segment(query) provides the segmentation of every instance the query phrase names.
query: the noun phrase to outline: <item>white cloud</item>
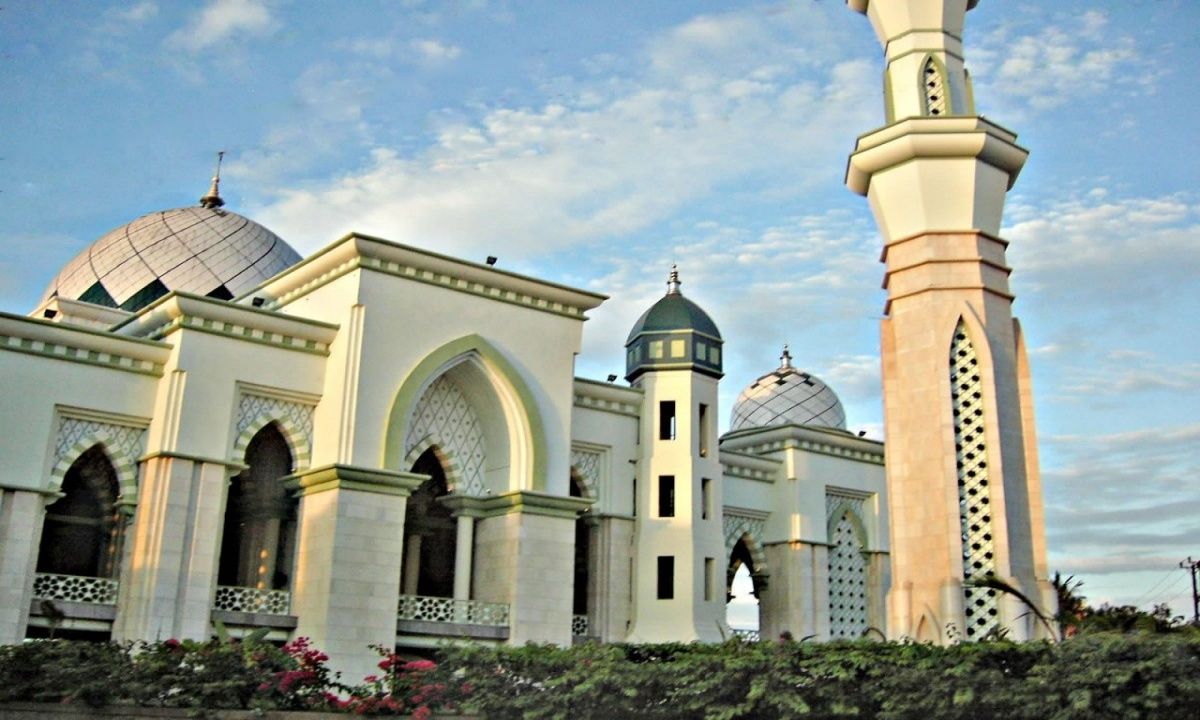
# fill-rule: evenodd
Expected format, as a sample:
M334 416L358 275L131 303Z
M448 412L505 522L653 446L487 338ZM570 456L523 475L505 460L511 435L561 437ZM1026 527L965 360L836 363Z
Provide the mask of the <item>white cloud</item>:
M211 0L207 6L193 14L187 25L167 38L168 44L194 52L198 52L214 45L246 36L261 36L270 32L275 24L270 10L264 0Z
M412 41L410 45L420 60L427 64L443 64L457 59L462 53L462 49L452 44L447 44L434 39L420 39Z
M985 105L984 109L1012 121L1019 119L1027 111L1045 111L1081 98L1119 91L1123 94L1153 92L1159 76L1144 63L1135 62L1142 53L1131 36L1113 31L1104 12L1090 10L1079 15L1070 15L1060 24L1051 24L1042 16L1035 28L1015 28L1011 25L1001 25L969 50L968 64L978 88L975 95Z
M123 23L140 24L156 16L159 9L157 3L152 0L142 0L144 1L122 8L112 8L106 12L106 16Z

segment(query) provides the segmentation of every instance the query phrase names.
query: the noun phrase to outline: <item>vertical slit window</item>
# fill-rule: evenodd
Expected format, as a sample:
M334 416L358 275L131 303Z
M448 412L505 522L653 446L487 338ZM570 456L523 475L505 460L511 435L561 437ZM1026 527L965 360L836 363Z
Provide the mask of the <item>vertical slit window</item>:
M674 564L675 558L672 556L657 556L657 599L674 599Z
M666 518L675 516L675 480L674 476L664 475L659 477L658 488L658 516Z
M707 457L709 452L709 436L710 432L709 421L708 405L701 403L698 410L698 423L699 433L698 444L700 457Z
M714 598L715 578L715 562L713 558L704 558L704 602L712 602Z
M659 406L659 440L674 440L676 436L676 405L674 401L660 401Z
M712 480L704 477L701 481L701 519L707 520L712 517Z
M948 114L949 105L946 98L947 90L944 74L941 67L934 57L930 56L926 58L922 68L922 89L926 115L933 116L943 116Z

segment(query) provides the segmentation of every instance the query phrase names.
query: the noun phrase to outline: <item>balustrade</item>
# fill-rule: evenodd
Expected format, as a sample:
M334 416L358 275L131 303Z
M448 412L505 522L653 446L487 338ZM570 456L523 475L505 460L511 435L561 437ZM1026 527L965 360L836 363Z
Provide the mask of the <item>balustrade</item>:
M117 579L42 573L37 573L34 580L33 595L34 599L99 604L116 604L118 595L119 583Z

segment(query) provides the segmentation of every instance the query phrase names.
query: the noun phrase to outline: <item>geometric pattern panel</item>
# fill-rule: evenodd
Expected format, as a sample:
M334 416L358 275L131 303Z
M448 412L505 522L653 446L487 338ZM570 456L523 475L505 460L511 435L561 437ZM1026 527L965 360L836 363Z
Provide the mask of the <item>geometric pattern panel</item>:
M119 586L118 581L114 579L41 573L35 574L32 597L36 599L75 602L95 604L116 604Z
M61 481L72 464L84 452L99 442L112 464L119 480L121 496L125 499L135 498L137 491L137 462L144 452L146 431L145 427L137 427L64 416L60 421L55 446L51 477Z
M247 587L218 586L214 598L214 609L224 611L286 615L290 609L290 592L283 590L270 590Z
M474 409L454 382L444 375L433 382L414 407L406 439L406 455L410 454L418 445L427 447L435 445L449 456L458 477L452 479L447 471L447 482L453 485L449 489L457 494L479 496L484 492L484 478L485 444L481 423Z
M924 102L926 114L932 116L941 116L946 115L946 96L943 76L933 58L928 57L923 68L923 76Z
M995 561L983 402L983 389L977 356L964 324L960 321L955 333L950 356L951 391L956 451L957 478L962 544L963 579L982 578L995 573ZM998 625L998 592L988 588L968 587L964 591L967 639L983 637Z
M849 511L843 513L833 529L829 554L828 583L831 638L835 639L846 638L861 638L868 627L867 576L867 562L864 550Z
M495 626L505 626L509 625L510 611L509 605L505 603L494 603L470 600L460 600L451 598L410 595L400 595L397 610L398 620L418 621Z
M239 402L233 460L240 462L244 459L246 449L255 435L271 422L277 423L296 456L293 460L294 470L307 468L310 462L313 430L314 406L275 397L242 393Z
M834 489L826 488L826 515L827 525L831 525L835 514L840 510L848 510L860 519L864 517L865 497L861 495L840 492Z
M598 498L598 489L602 456L600 452L573 448L571 454L571 464L577 475L583 483L585 495L589 498L594 499Z

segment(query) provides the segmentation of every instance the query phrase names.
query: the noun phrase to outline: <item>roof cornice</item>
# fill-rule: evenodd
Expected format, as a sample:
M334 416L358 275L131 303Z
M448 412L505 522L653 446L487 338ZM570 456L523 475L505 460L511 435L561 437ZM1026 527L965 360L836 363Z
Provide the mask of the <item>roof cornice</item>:
M730 451L759 455L786 449L798 449L882 464L884 460L884 442L855 436L845 431L828 428L788 424L775 426L748 428L727 433L720 438L720 446L722 457Z
M0 349L128 371L154 375L161 374L163 366L170 354L170 344L134 337L125 337L105 331L0 312Z
M251 297L263 297L268 308L285 305L353 269L363 268L557 314L584 319L584 312L600 305L607 296L494 268L371 236L355 233L350 233L234 301L244 303Z

